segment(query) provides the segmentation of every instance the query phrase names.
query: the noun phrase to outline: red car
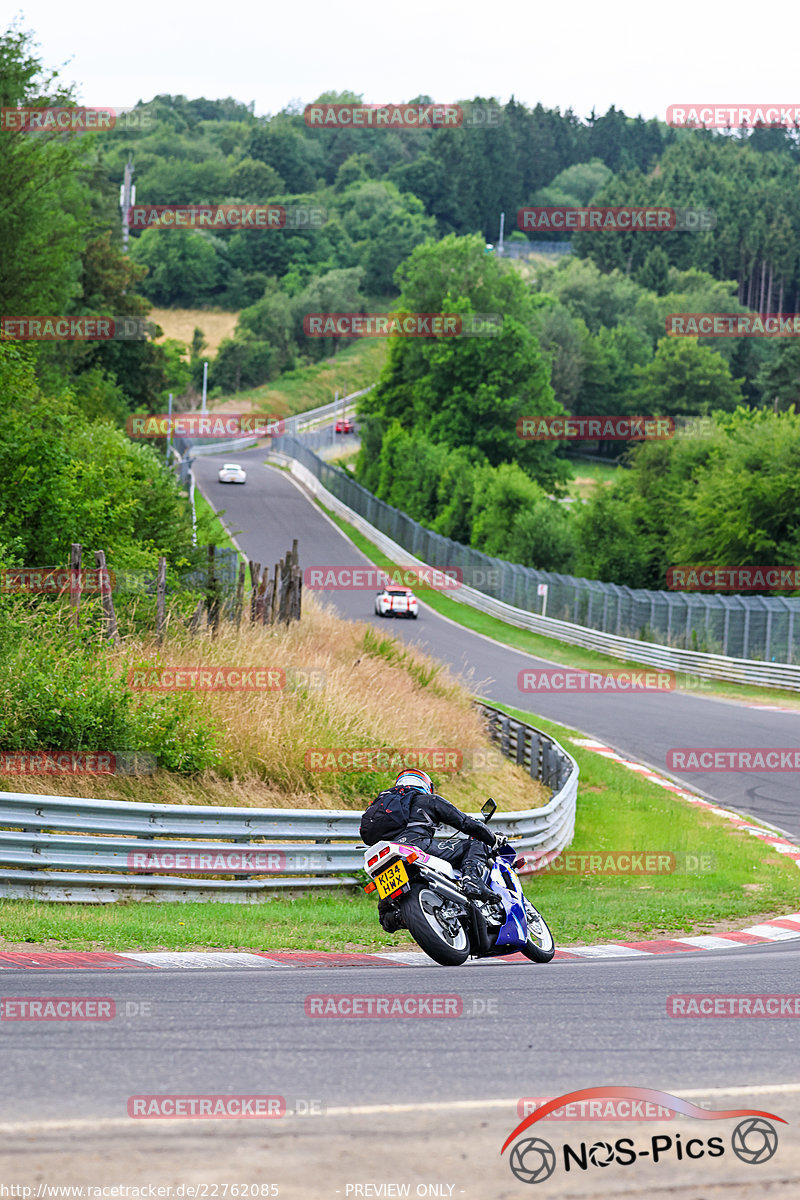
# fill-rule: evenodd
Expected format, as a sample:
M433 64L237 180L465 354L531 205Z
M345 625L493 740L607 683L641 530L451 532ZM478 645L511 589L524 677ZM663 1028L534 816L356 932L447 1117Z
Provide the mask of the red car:
M342 418L344 419L337 420L335 426L335 434L345 434L354 432L354 425L351 419L347 418Z

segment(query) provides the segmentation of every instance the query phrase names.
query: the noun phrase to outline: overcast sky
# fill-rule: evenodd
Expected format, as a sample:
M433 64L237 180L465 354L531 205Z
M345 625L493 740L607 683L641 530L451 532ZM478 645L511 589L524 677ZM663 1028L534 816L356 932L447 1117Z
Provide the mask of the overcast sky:
M21 12L21 27L34 30L45 65L64 68L64 78L77 84L77 99L89 106L126 106L162 93L254 101L257 115L274 113L293 101L307 104L325 90L352 90L372 102L401 102L423 93L441 102L480 96L574 109L581 117L614 104L628 113L663 118L669 103L797 103L800 93L797 47L798 11L786 0L760 5L737 3L654 4L629 0L508 0L503 4L466 0L360 0L352 5L339 0L260 0L194 0L190 3L101 3L95 0L28 0Z

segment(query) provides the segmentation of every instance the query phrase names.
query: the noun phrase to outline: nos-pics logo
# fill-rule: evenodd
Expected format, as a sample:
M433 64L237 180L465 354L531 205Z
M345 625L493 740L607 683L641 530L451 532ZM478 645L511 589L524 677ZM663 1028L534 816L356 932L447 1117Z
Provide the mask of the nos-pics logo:
M677 1096L653 1089L625 1086L605 1086L578 1090L549 1100L524 1119L507 1138L501 1150L501 1154L534 1124L562 1106L584 1100L617 1098L654 1103L680 1114L705 1121L742 1118L732 1131L728 1148L722 1135L683 1139L680 1133L653 1135L639 1146L631 1137L620 1137L612 1143L602 1140L573 1146L565 1143L558 1152L549 1142L538 1136L523 1137L513 1146L509 1159L510 1169L516 1178L527 1184L542 1183L554 1174L560 1158L565 1172L605 1168L612 1165L631 1166L641 1158L657 1163L668 1161L672 1163L719 1157L730 1151L745 1164L755 1165L767 1162L777 1151L778 1135L772 1121L787 1123L784 1119L772 1113L751 1109L707 1110Z

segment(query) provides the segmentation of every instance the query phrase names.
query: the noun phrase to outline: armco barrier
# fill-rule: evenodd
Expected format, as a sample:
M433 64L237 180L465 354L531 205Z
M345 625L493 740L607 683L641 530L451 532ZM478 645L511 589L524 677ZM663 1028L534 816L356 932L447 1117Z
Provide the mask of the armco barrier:
M800 691L800 664L773 663L682 649L607 633L559 619L541 616L528 610L518 608L467 585L448 591L450 598L518 627L620 659L708 678L716 678L737 683ZM404 566L428 566L345 504L324 487L312 470L289 454L273 451L268 457L289 467L293 475L327 507L355 527L393 561Z
M0 896L8 898L100 903L121 899L257 903L284 889L304 889L358 884L354 873L363 867L363 848L358 832L361 812L341 811L233 808L186 805L157 805L0 792ZM572 757L546 734L479 702L492 736L504 753L553 790L552 799L542 808L501 815L492 825L511 837L518 852L535 850L550 857L570 845L574 832L579 768ZM247 859L248 872L237 871L235 879L188 876L188 856L225 854L230 868L242 866L230 856L259 855L258 863ZM169 874L157 874L132 856L160 855L159 868L174 867ZM233 873L204 871L204 876Z

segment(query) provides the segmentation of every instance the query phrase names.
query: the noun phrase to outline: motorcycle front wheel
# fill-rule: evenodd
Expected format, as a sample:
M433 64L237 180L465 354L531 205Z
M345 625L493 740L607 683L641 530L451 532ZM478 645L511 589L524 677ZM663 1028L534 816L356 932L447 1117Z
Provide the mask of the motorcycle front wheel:
M526 943L521 949L521 953L531 961L542 963L551 961L555 952L554 939L544 919L529 901L524 901L528 927L528 938Z
M458 919L447 914L453 907L452 903L422 884L414 883L410 891L402 898L401 911L406 927L419 946L435 961L441 965L462 965L469 956L471 947L466 930Z

